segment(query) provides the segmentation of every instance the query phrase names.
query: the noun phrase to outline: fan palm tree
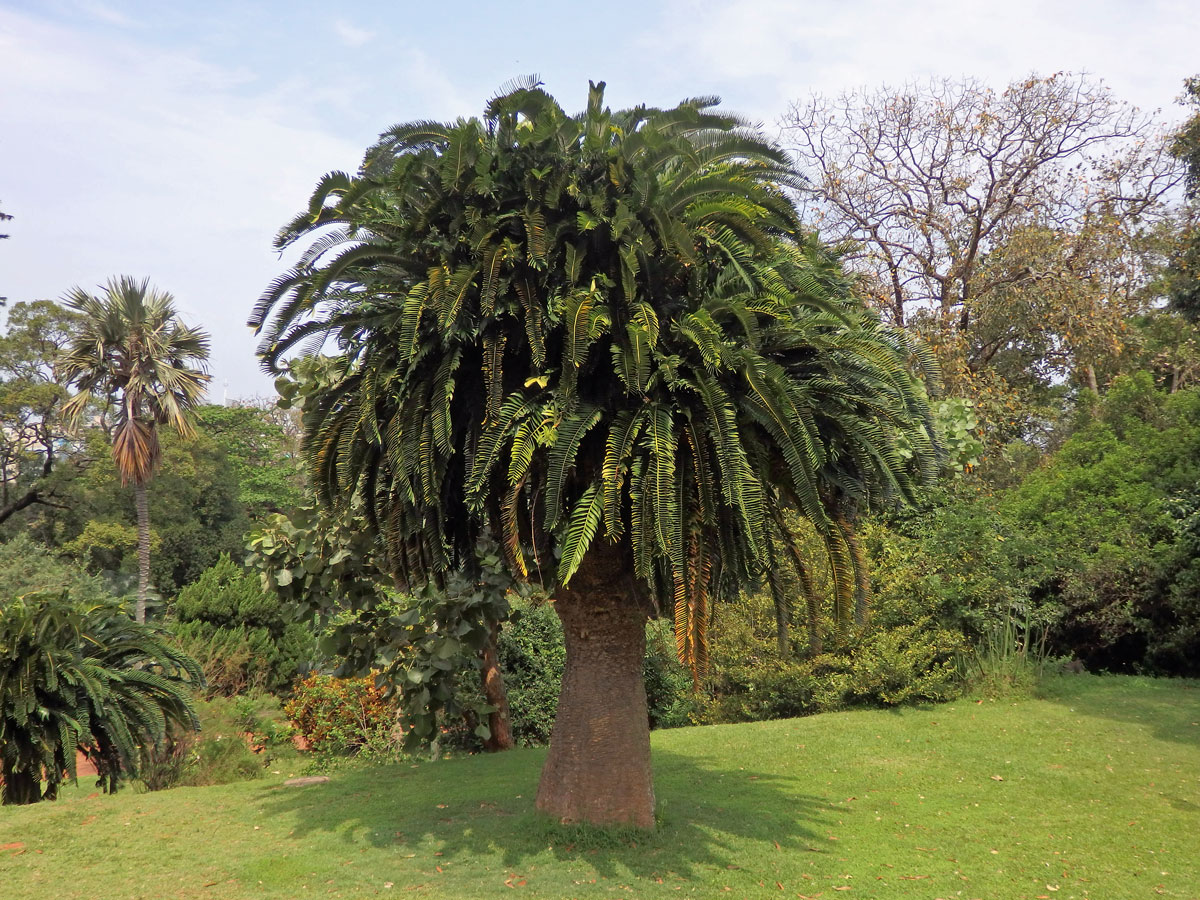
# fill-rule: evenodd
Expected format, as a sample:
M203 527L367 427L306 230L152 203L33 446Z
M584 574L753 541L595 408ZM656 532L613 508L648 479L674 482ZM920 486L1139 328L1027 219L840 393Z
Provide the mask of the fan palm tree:
M83 750L96 763L103 789L115 792L124 776L136 774L140 748L163 740L171 723L195 730L199 728L189 691L202 680L198 664L163 641L160 634L132 621L116 602L81 606L62 594L35 594L0 602L0 775L3 779L2 804L25 804L54 798L64 778L75 779L77 750Z
M673 615L680 657L702 672L709 603L764 577L776 507L797 509L836 550L844 539L823 502L824 474L832 467L862 476L862 493L908 493L920 473L897 454L898 435L929 448L922 397L896 344L853 303L836 260L801 229L788 191L801 186L784 153L739 118L715 112L716 98L697 98L670 109L609 110L600 84L591 86L586 111L572 117L533 82L493 98L483 118L393 127L368 153L358 175L331 173L320 182L307 210L281 231L279 247L309 242L297 265L269 287L250 321L265 334L259 350L268 370L281 369L287 353L335 342L342 351L340 379L305 407L305 446L314 482L329 505L360 496L371 528L385 539L398 577L420 581L468 565L481 532L500 536L510 569L549 588L564 629L568 660L537 806L560 820L653 825L654 807L642 665L646 616Z
M204 368L209 352L209 337L203 330L185 325L178 317L171 294L150 287L148 280L138 281L126 276L110 280L99 296L75 287L63 300L68 308L81 314L80 324L58 362L58 373L64 383L78 392L63 406L64 419L77 429L91 401L112 402L116 407L111 453L124 485L134 485L138 535L138 584L136 620L143 624L150 583L150 531L147 486L162 459L156 428L165 423L186 437L192 435L191 412L202 400L209 377Z

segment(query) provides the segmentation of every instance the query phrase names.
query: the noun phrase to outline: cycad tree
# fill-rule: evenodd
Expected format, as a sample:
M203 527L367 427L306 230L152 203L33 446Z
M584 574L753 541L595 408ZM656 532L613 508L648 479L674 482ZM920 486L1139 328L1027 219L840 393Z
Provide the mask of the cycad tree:
M4 781L0 801L4 804L26 804L54 798L62 781L76 778L76 750L83 750L96 763L103 789L114 792L124 778L136 774L140 748L163 741L170 723L198 730L199 726L189 693L202 680L198 666L151 629L133 622L116 602L82 605L61 594L36 593L0 602L0 777Z
M542 89L528 83L491 100L482 119L413 123L393 128L369 151L358 175L330 174L320 182L308 208L279 234L279 247L305 245L296 266L270 286L250 321L265 334L260 350L267 369L278 370L291 352L335 342L342 352L340 379L305 409L306 448L314 482L329 505L359 495L400 579L425 580L470 564L481 533L500 538L512 571L548 587L563 625L568 656L558 713L537 799L538 807L563 821L654 823L647 717L641 670L646 616L673 615L680 656L701 670L710 602L764 577L777 508L792 507L808 518L836 550L842 540L826 509L827 471L854 473L865 492L907 492L915 470L897 453L899 433L928 451L921 396L896 343L850 301L837 264L799 226L789 191L800 186L784 153L739 118L714 112L715 98L691 99L672 109L609 110L595 84L584 112L571 117Z
M57 365L59 378L78 392L63 407L64 418L77 428L92 401L111 402L115 405L111 453L124 485L134 485L137 521L139 577L135 620L145 622L146 599L150 585L150 531L147 486L162 460L157 431L159 425L169 425L186 437L192 433L192 411L202 401L209 376L205 370L210 340L203 330L185 325L178 317L171 294L152 288L148 283L123 276L110 280L99 295L75 288L65 297L65 306L81 315L79 326Z

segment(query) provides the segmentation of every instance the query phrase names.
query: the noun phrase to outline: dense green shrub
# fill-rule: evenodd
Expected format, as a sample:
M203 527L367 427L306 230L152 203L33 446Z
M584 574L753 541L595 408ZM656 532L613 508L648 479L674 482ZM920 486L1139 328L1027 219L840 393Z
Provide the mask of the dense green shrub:
M1173 673L1189 677L1200 677L1200 484L1193 491L1179 494L1168 501L1167 508L1173 522L1175 539L1169 551L1165 553L1153 588L1162 600L1146 613L1144 625L1147 636L1146 667L1152 671Z
M502 627L498 642L498 656L510 707L510 719L514 740L521 744L536 745L548 743L554 720L565 660L562 629L557 615L549 602L532 602L518 607L513 618Z
M696 718L707 723L755 721L801 716L859 706L883 707L922 702L939 702L957 697L960 691L957 657L968 648L961 634L940 628L927 620L919 624L869 629L859 636L843 635L838 644L818 656L796 660L781 660L769 654L748 657L742 664L728 664L714 671L707 684L707 696Z
M643 664L643 673L651 729L675 728L694 724L700 707L699 696L693 689L693 681L690 672L678 661L673 633L668 622L660 620L647 624L646 653Z
M1148 373L1117 378L1102 399L1086 395L1056 450L1043 455L1038 466L1024 463L1030 448L1018 448L1013 472L992 492L980 481L944 493L926 508L872 524L867 528L878 606L875 623L883 628L929 615L946 628L962 630L972 642L985 644L1010 619L1046 635L1047 654L1083 660L1089 668L1185 675L1200 672L1200 541L1195 538L1196 485L1200 482L1200 391L1194 388L1170 394L1157 390Z
M300 669L311 660L315 650L315 639L304 625L291 621L278 596L264 592L258 577L247 572L223 554L216 564L201 574L199 579L181 590L174 604L176 623L173 630L180 644L203 665L210 695L230 696L254 689L280 691L290 685Z
M138 776L147 790L160 790L180 786L204 786L229 783L262 777L268 768L279 768L289 761L296 762L300 754L292 745L293 729L287 721L278 698L262 692L231 697L218 697L196 703L201 725L199 734L171 729L167 741L146 751Z
M338 678L313 673L296 684L291 698L283 706L284 711L299 734L314 751L344 754L388 755L399 751L401 744L396 706L386 698L383 690L376 686L374 676L358 678Z
M1011 521L999 514L988 498L971 491L946 496L926 509L908 512L902 519L868 521L863 531L873 565L872 580L875 596L872 624L881 629L930 619L942 628L962 633L972 641L976 640L1016 613L1022 620L1029 614L1030 594L1038 578L1030 565L1040 551L1032 539ZM1035 617L1049 621L1058 611L1047 605Z
M1200 626L1200 611L1186 588L1175 587L1195 563L1196 546L1188 541L1187 514L1173 516L1200 483L1200 390L1190 389L1168 395L1156 389L1148 372L1116 379L1103 399L1082 409L1073 434L1049 461L996 501L997 512L1025 534L1037 551L1025 564L1033 606L1056 604L1061 612L1051 624L1050 647L1053 654L1078 656L1092 668L1187 674L1192 636Z

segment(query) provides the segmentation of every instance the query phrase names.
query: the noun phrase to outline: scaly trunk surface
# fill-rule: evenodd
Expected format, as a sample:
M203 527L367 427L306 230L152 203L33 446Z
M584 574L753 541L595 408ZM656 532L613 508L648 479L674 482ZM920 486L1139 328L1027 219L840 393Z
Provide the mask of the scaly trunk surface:
M135 620L143 625L146 618L146 603L150 582L150 531L147 486L139 481L134 484L138 542L137 550L138 564L138 588L136 602Z
M558 709L537 795L536 807L563 823L622 824L651 829L654 824L655 803L651 775L648 714L642 671L645 648L646 610L638 600L631 569L623 549L595 540L568 588L559 590L554 605L563 626L566 658Z
M488 725L492 735L483 744L490 753L514 748L510 717L510 709L502 674L499 664L497 648L499 633L499 623L492 625L491 636L482 653L481 679L484 698L489 705L495 708L488 718Z

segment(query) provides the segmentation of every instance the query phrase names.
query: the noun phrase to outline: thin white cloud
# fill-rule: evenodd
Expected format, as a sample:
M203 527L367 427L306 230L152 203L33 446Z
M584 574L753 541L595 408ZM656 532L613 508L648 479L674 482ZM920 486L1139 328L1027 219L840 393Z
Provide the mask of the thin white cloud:
M374 38L375 33L371 31L357 27L344 20L338 19L334 24L334 32L347 47L359 47L364 45Z

